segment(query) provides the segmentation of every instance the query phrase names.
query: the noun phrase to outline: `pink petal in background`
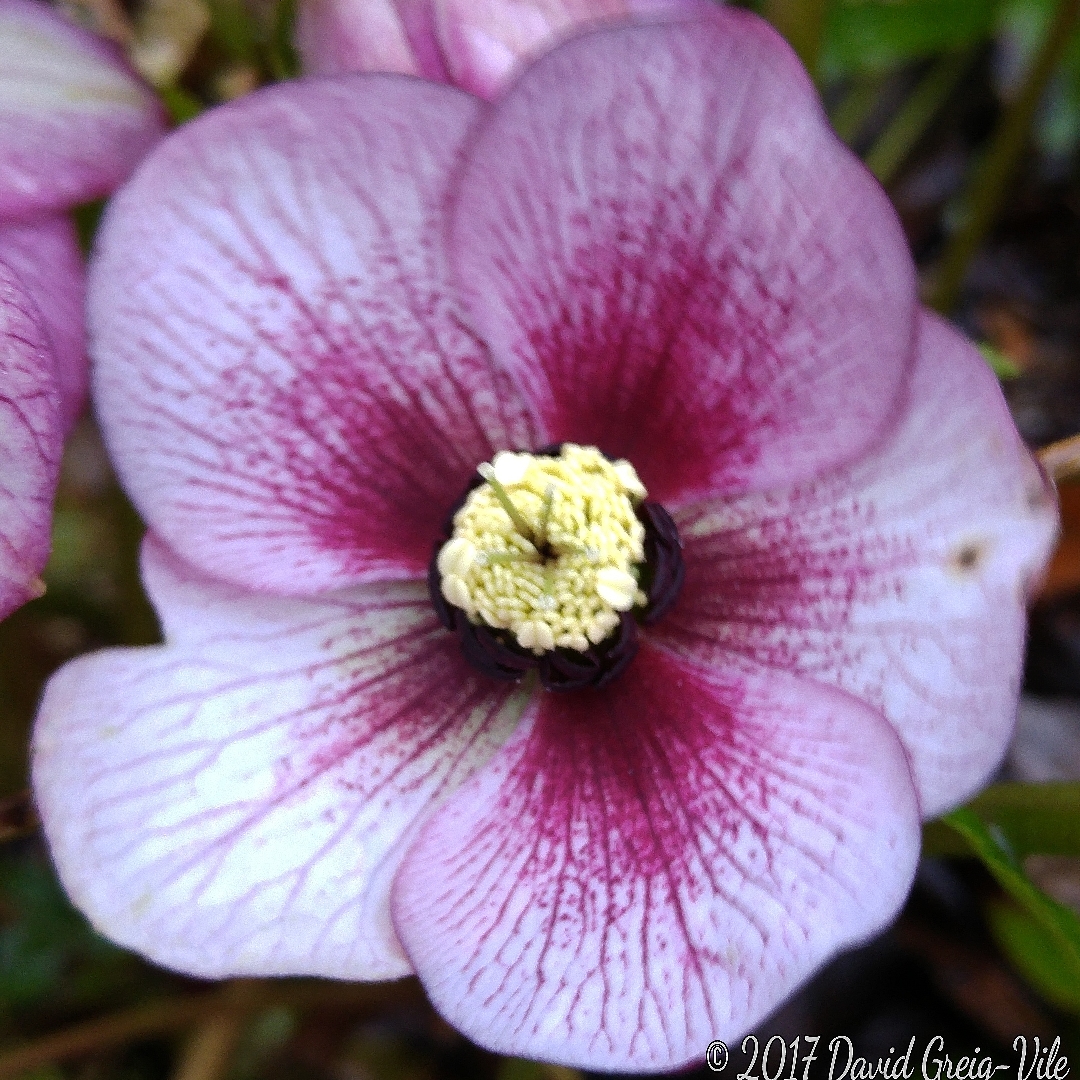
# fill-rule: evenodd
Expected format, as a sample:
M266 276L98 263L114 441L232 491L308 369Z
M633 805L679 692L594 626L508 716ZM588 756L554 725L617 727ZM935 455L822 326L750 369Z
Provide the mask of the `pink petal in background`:
M456 640L435 621L425 585L379 584L308 600L259 597L200 577L152 539L145 551L144 579L163 621L167 645L100 652L69 663L48 683L32 748L36 799L64 887L100 931L162 965L206 977L307 974L361 980L399 977L411 970L389 921L389 882L402 854L401 840L430 801L456 788L507 739L526 704L520 687L487 680L468 667Z
M705 10L709 5L703 0L427 0L434 9L436 29L451 81L483 98L494 98L522 66L573 33L599 23L655 14L675 14Z
M0 618L41 592L38 576L49 554L52 502L59 470L63 432L55 363L47 327L29 294L12 271L0 261Z
M853 693L885 712L910 753L924 817L933 817L966 800L985 783L1004 753L1015 716L1023 655L1025 606L1054 543L1057 519L1053 489L1015 431L995 376L969 342L936 315L921 316L918 357L901 424L879 451L848 469L793 489L688 508L677 516L688 571L680 601L654 632L672 648L713 664L737 653L779 670L794 670Z
M105 195L121 182L164 131L164 112L152 93L125 64L110 44L75 26L46 4L25 0L0 0L0 219L11 219L67 207Z
M299 7L297 19L297 46L301 53L307 74L338 75L353 72L383 71L415 75L423 75L419 61L411 46L394 0L304 0Z
M46 327L55 357L65 430L69 429L85 404L89 375L85 346L84 313L84 279L83 262L74 225L65 215L56 214L32 222L0 224L0 260L14 270L34 301Z
M852 697L778 672L703 669L646 644L628 670L601 693L543 694L536 714L488 766L431 815L405 856L392 896L394 925L434 1004L449 1021L480 1044L498 1051L604 1071L655 1072L698 1061L712 1038L731 1039L751 1028L833 953L872 934L893 917L910 885L919 851L918 809L905 756L896 736L877 713Z
M399 72L452 83L484 98L493 99L522 65L573 32L601 22L637 16L706 9L708 0L309 0L299 8L298 43L308 74L327 74L375 71Z

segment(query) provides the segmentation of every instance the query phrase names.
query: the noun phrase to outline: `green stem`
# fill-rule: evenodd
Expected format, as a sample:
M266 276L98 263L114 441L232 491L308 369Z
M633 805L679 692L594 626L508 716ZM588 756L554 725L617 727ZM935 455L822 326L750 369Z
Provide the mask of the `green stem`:
M790 43L811 75L816 75L817 66L824 26L826 0L766 0L764 10L765 15Z
M1048 82L1063 56L1080 16L1080 0L1060 0L1041 47L1033 60L1020 89L1003 114L983 159L973 177L964 201L966 212L964 222L950 240L937 271L936 280L928 299L933 307L946 313L955 307L970 260L996 219L1027 144L1031 124Z
M972 53L966 52L946 54L937 61L919 83L896 115L879 137L866 157L866 164L883 185L888 185L895 176L953 91L970 64Z

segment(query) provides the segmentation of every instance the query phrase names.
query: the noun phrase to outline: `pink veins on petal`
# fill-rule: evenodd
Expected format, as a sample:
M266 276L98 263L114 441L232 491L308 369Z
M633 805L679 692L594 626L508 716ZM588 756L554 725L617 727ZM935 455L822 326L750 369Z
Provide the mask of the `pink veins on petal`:
M31 298L13 272L0 261L0 522L0 618L41 592L38 576L48 554L52 499L59 470L62 436L58 422L60 399L55 359L47 328Z
M778 36L746 12L721 9L590 32L543 56L490 105L447 86L385 74L284 84L214 111L169 137L110 207L89 285L97 406L122 478L151 528L143 573L165 629L166 645L79 658L50 682L35 734L35 787L52 850L68 890L101 930L168 966L195 973L389 978L415 969L445 1017L492 1049L602 1070L659 1071L695 1061L711 1038L737 1038L838 950L876 932L898 911L915 869L921 814L936 813L985 782L1008 738L1020 667L1025 596L1054 539L1053 495L1013 430L994 380L968 342L917 307L913 264L882 190L830 133L810 83ZM640 631L640 652L609 687L560 695L480 675L434 615L424 577L447 515L477 467L501 449L535 450L574 441L626 458L680 527L687 580L672 610Z

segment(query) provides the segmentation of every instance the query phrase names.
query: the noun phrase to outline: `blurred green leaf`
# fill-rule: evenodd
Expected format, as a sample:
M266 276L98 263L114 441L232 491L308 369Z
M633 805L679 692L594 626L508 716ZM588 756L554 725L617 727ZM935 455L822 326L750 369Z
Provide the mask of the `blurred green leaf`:
M1042 784L1002 783L989 787L970 803L969 807L985 825L994 829L1017 861L1034 854L1080 856L1080 782L1055 782ZM935 856L959 855L970 852L972 848L958 834L949 819L927 822L924 828L924 854Z
M261 79L283 80L298 77L301 69L299 55L293 44L298 0L281 0L256 8L242 0L210 0L211 20L211 34L215 42L233 64L237 64L257 70Z
M242 0L211 0L211 36L232 61L250 63L256 60L260 34L260 29L254 16Z
M1036 924L1042 936L1035 948L1042 949L1044 945L1057 955L1056 963L1063 974L1080 971L1080 919L1075 912L1043 893L1026 875L1002 828L985 822L972 807L962 807L941 819L962 837L1002 887Z
M922 833L922 855L927 858L972 856L969 844L942 820L932 820L924 823Z
M811 75L816 76L822 40L825 17L829 0L763 0L762 13L789 42Z
M1040 920L1010 902L991 905L988 914L991 930L1001 949L1030 984L1048 1001L1057 1007L1080 1015L1080 964L1073 962L1075 957L1059 948L1057 938L1046 929Z
M886 70L904 62L969 47L992 36L996 28L999 0L871 0L834 0L827 14L822 55L822 69L828 75L835 77L861 72Z
M301 64L299 55L294 45L297 10L297 0L279 0L275 7L269 42L267 46L267 59L270 70L275 79L282 80L298 77L301 73Z
M0 863L0 1000L6 1008L33 1006L47 998L50 1005L62 1007L98 999L127 981L138 961L98 936L65 899L46 860L29 849L7 849Z
M988 343L983 343L979 345L980 353L999 379L1005 380L1017 378L1022 374L1020 369L1005 353Z
M177 126L187 122L200 114L204 107L202 103L197 97L181 87L173 85L159 88L159 93L172 121Z
M1009 845L1019 860L1033 854L1064 855L1080 855L1080 782L1060 782L1039 784L1005 783L994 785L982 792L969 806L984 821L994 826L1006 836Z

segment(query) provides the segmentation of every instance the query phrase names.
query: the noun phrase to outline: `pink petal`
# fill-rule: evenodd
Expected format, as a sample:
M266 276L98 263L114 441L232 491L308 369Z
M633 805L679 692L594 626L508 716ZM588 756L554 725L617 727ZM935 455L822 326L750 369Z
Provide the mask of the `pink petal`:
M688 574L679 602L656 630L671 646L714 664L735 651L776 668L798 671L849 691L884 711L909 751L925 817L932 817L965 800L985 782L1002 757L1013 724L1022 662L1025 602L1051 551L1057 527L1053 489L1015 432L995 378L972 346L939 318L922 315L917 365L903 422L885 445L865 461L826 479L784 492L703 506L677 514Z
M625 19L640 12L660 14L702 10L707 5L689 0L423 0L424 6L433 10L441 49L452 82L486 99L495 98L522 64L551 48L570 33L605 20Z
M0 260L13 269L32 298L45 324L55 358L65 430L69 430L85 404L89 374L85 346L84 317L84 279L83 262L74 225L65 215L55 215L32 222L0 225Z
M394 0L421 74L424 78L440 82L452 83L439 37L436 22L436 13L431 0Z
M36 799L61 878L73 899L104 934L170 968L204 976L309 974L354 979L390 978L410 970L388 919L389 882L401 855L400 839L431 800L455 788L505 740L525 706L522 693L477 677L462 658L456 640L436 623L423 587L402 582L369 586L315 600L261 598L196 577L157 542L150 542L145 567L146 583L163 616L169 645L152 649L112 650L77 659L51 679L43 701L33 746Z
M393 72L421 75L420 63L412 49L394 0L308 0L298 8L297 42L307 74L336 75L352 72Z
M486 99L495 98L523 63L557 44L567 34L598 22L645 14L652 16L711 8L711 0L310 0L299 9L297 39L307 73L328 75L383 71L419 75L434 81L449 82Z
M8 267L0 261L0 618L43 591L38 576L49 554L52 503L59 471L63 434L55 366L47 330L26 289Z
M537 438L511 383L494 369L483 346L463 326L442 282L441 205L460 142L479 107L472 98L448 88L387 76L358 76L285 84L213 111L175 133L110 205L91 270L89 304L98 406L108 442L130 493L149 522L178 552L217 575L259 589L299 593L389 577L423 576L444 517L477 465L500 447L532 443Z
M602 693L543 694L537 714L492 762L424 823L401 865L392 894L394 924L439 1012L478 1043L505 1052L599 1070L660 1071L700 1060L710 1039L733 1039L758 1021L836 950L871 935L893 917L909 887L920 848L917 807L903 751L886 723L855 699L785 674L706 671L646 644L626 673Z
M164 131L164 113L154 96L106 42L74 26L46 4L25 0L0 0L0 219L60 209L104 195L120 184Z
M910 362L915 310L915 274L898 221L880 187L831 133L806 75L789 49L765 23L744 12L718 7L710 18L622 28L579 37L537 61L497 105L470 152L453 221L452 258L476 326L499 358L515 363L554 440L586 442L633 461L653 497L673 505L694 496L790 483L856 457L878 437L891 417Z

